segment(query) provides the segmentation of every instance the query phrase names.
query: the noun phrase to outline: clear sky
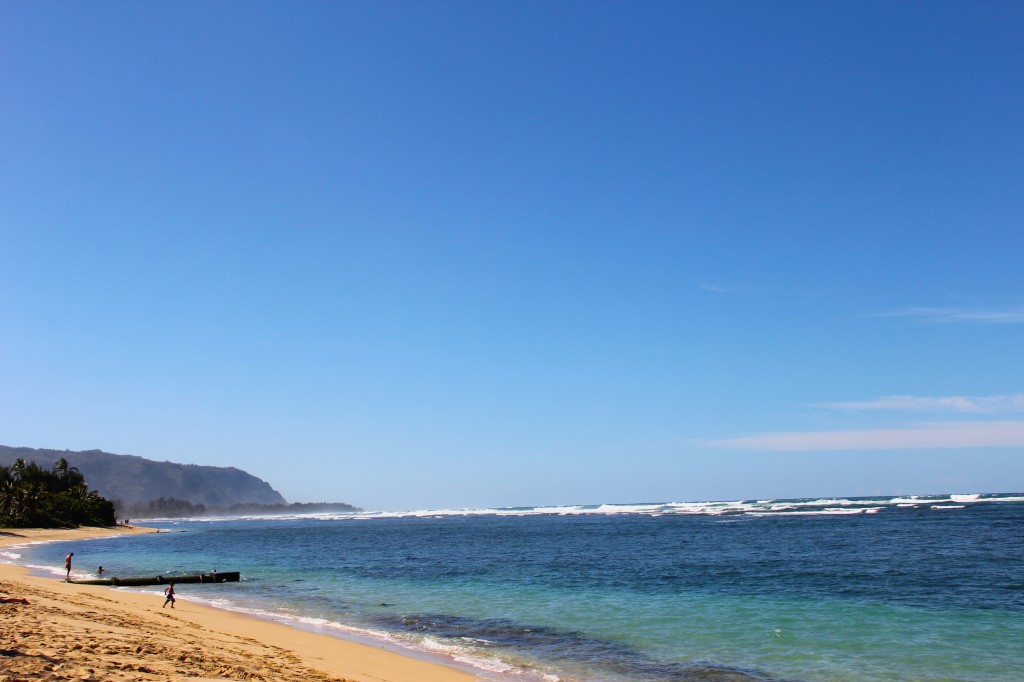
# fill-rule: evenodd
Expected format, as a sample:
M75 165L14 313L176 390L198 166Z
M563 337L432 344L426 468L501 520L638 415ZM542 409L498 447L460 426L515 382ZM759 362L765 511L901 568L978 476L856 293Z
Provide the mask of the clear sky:
M0 444L134 454L153 459L244 468L270 482L291 501L337 500L379 509L1024 490L1024 4L1017 2L551 2L8 2L0 3Z

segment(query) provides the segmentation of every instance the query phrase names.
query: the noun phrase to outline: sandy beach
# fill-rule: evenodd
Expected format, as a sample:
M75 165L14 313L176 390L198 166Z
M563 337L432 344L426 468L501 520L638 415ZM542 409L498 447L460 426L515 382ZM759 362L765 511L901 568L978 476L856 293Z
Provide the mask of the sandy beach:
M27 680L225 680L389 682L470 682L477 677L452 668L377 648L197 604L180 597L174 610L161 608L162 599L151 595L124 592L105 587L69 584L54 578L30 576L24 567L0 563L0 597L28 599L29 604L0 602L0 682ZM0 529L0 547L38 541L87 539L93 537L149 532L146 528L84 528L72 530Z

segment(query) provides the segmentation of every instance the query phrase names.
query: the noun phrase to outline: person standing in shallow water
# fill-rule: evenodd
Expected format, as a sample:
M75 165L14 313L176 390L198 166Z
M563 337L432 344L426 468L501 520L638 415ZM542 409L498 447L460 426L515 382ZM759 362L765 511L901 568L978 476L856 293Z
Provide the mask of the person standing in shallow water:
M164 592L165 592L166 598L162 608L166 607L169 602L172 609L175 608L175 597L174 582L170 582L170 583Z
M70 574L72 563L72 558L75 552L71 552L66 556L65 560L66 576L66 580L70 580Z

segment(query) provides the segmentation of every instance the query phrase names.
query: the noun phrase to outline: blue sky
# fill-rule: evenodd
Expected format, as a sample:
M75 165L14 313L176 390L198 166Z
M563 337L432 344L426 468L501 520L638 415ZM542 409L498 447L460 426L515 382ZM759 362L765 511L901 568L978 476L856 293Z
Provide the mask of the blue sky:
M267 479L291 501L341 500L376 509L1024 490L1024 5L1010 2L468 2L2 3L0 17L0 444L102 450L162 460L239 467Z

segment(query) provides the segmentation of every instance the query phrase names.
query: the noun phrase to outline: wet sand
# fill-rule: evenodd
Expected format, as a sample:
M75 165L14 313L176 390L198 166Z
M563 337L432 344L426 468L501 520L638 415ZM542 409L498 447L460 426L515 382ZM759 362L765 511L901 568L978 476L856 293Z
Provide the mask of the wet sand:
M190 602L179 597L175 609L161 608L163 600L157 596L119 591L105 587L69 584L54 578L30 576L24 567L0 563L0 597L26 598L30 604L0 602L0 682L31 680L109 680L113 681L258 680L289 682L472 682L477 677L450 667L398 654L378 647L348 641ZM34 541L71 540L154 531L146 528L83 528L71 530L0 529L0 548Z

